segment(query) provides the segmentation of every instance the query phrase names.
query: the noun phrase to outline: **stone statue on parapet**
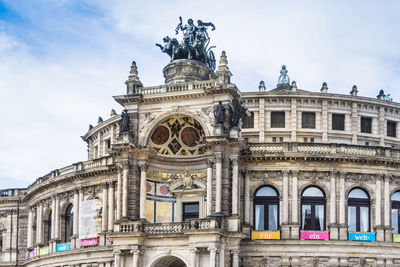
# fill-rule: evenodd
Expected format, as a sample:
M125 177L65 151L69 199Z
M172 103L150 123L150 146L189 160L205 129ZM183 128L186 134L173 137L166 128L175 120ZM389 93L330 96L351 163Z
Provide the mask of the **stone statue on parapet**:
M156 44L156 46L160 47L161 51L169 55L172 61L179 59L187 59L200 61L213 71L215 70L216 64L215 56L212 50L215 46L209 46L210 40L207 30L211 26L211 30L215 30L214 24L210 22L204 22L200 20L197 21L197 25L195 25L192 19L188 19L187 24L183 26L182 17L179 17L180 22L176 28L174 33L178 34L181 30L183 33L183 42L178 42L177 38L171 38L167 36L163 38L164 45Z
M127 111L128 110L123 110L123 112L121 114L121 119L119 123L120 129L120 134L125 133L129 133L129 123L130 119L128 114Z
M233 104L233 115L231 121L231 127L239 127L239 125L240 119L242 119L245 113L245 109L242 104L241 102L240 102L236 99Z
M276 85L281 86L285 85L289 86L290 82L290 79L288 75L287 76L288 71L289 70L287 70L285 65L282 65L279 78L278 80L278 84Z

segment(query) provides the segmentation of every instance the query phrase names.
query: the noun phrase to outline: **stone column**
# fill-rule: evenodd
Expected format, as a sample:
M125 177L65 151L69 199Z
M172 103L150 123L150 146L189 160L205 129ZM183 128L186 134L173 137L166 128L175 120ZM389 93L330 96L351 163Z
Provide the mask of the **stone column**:
M140 267L139 264L140 254L140 250L136 249L132 250L131 249L132 257L132 267Z
M222 199L222 157L221 153L218 153L216 156L216 209L216 213L221 213L222 211L221 207Z
M244 221L246 225L249 225L250 223L250 173L248 170L245 174L244 189Z
M330 223L329 227L330 233L330 239L333 240L337 240L338 238L338 229L336 221L336 176L336 172L331 172L330 175Z
M321 120L322 124L322 141L323 143L327 143L328 141L328 106L328 102L327 100L323 100L322 103L322 116Z
M79 211L79 191L77 188L74 192L74 196L73 211L73 234L76 238L78 236L79 232L79 215L78 217Z
M385 175L384 180L384 225L386 230L385 231L385 241L388 242L392 242L392 230L390 221L391 207L390 185L389 183L390 181L390 175Z
M216 257L217 249L215 248L208 248L208 249L210 252L209 263L209 267L216 267Z
M38 203L37 214L37 227L36 231L37 237L37 244L41 244L40 245L43 243L43 207L42 203Z
M282 233L282 239L289 239L290 237L289 215L289 193L288 195L289 190L289 186L288 171L284 170L282 173L283 176L282 181L282 221L281 225Z
M259 136L259 142L265 142L265 99L263 98L259 98L259 118L258 122Z
M379 144L380 146L384 146L385 144L385 134L386 130L385 119L385 109L382 105L379 109L378 118L378 123L379 127L378 128L380 141Z
M359 129L359 124L360 124L358 116L358 104L357 102L353 102L352 105L351 118L351 122L352 140L352 144L357 144L358 142L357 137Z
M213 164L212 160L209 159L207 162L207 216L210 216L212 213L213 198L212 191L213 170Z
M340 192L339 203L339 218L340 228L339 239L342 240L347 240L347 224L345 220L345 198L346 200L345 193L345 173L340 173L340 181L339 188Z
M114 267L122 267L123 265L121 264L122 258L122 254L120 250L112 252L114 253Z
M196 248L192 248L189 250L190 256L190 262L191 266L195 267L199 267L197 265L197 255L198 249Z
M49 233L50 237L50 239L54 240L55 238L55 231L56 227L55 220L56 201L56 197L57 196L53 195L52 199L52 203L51 220L51 233Z
M102 136L100 131L98 134L97 152L97 156L99 159L102 155Z
M107 183L103 183L102 188L103 188L102 201L102 232L106 232L108 228L107 229L108 217L108 187Z
M292 216L291 236L291 239L299 239L299 228L298 207L298 171L291 171L292 179L292 210L291 208Z
M296 142L297 140L296 132L297 130L297 103L296 99L292 98L291 101L291 111L290 122L291 138L291 142Z
M123 165L122 178L122 192L123 190L122 199L122 217L126 218L127 217L128 205L128 178L129 168L126 164L124 167Z
M55 199L56 199L55 219L55 238L56 240L60 240L61 239L60 236L60 203L59 195L56 195Z
M27 248L30 249L33 247L33 230L32 232L33 224L33 213L32 208L29 207L28 220L27 238Z
M381 184L381 175L376 175L376 179L375 194L376 198L375 205L375 222L376 240L379 241L384 241L385 239L384 227L382 226L382 222L381 217L382 219L381 202L382 204L381 197L381 189L382 191Z
M232 267L239 267L239 252L238 250L234 250L230 252L232 253Z
M141 174L140 179L140 220L146 221L146 181L147 177L146 176L147 166L145 161L139 162Z
M111 182L109 185L108 192L108 205L109 203L108 212L109 210L108 217L108 231L113 231L114 227L114 189L114 183Z
M122 176L122 172L119 168L118 170L117 181L117 188L116 192L117 196L117 215L116 219L119 220L120 220L121 216L121 208L122 204L121 202L121 198Z
M233 168L232 169L232 215L239 215L238 211L239 197L239 171L238 169L239 161L237 157L236 157L232 159Z

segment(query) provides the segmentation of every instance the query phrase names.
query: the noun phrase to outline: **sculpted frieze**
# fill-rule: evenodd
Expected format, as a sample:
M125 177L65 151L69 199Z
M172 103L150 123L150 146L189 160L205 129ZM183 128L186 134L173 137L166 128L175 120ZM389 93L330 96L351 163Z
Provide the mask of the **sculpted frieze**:
M148 169L146 174L148 179L157 181L166 182L173 182L186 179L189 175L191 180L192 179L201 181L205 181L206 179L206 173L204 172L189 172L188 170L184 170L186 171L182 173L174 173L157 171L149 169Z

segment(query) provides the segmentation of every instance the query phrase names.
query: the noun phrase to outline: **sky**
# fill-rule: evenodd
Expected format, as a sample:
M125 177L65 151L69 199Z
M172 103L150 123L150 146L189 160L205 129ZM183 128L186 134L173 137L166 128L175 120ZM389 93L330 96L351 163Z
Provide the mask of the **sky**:
M90 0L0 0L0 126L0 188L17 188L26 187L45 174L76 162L87 160L87 145L80 137L87 132L89 124L96 125L99 115L104 119L109 118L111 109L121 112L121 106L113 100L112 96L124 94L126 89L124 83L128 77L131 61L136 60L140 78L145 87L163 84L162 68L169 62L168 56L162 53L155 43L161 43L164 36L175 36L175 29L181 15L184 21L191 18L214 23L216 30L209 33L217 58L225 49L233 76L232 80L242 92L257 91L260 80L265 81L268 90L275 88L281 65L286 63L290 79L296 81L298 88L310 91L319 91L323 82L327 82L330 93L348 94L354 84L358 86L359 95L375 98L381 88L395 100L400 103L400 1L395 0L375 1L347 1L343 0L309 1L266 0L262 1L178 1Z

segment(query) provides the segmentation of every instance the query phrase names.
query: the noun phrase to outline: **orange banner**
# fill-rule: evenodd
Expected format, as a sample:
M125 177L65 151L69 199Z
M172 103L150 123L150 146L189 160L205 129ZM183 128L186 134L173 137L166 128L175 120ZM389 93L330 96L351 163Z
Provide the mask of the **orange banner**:
M262 231L253 231L251 234L251 238L252 240L259 239L280 239L280 232L278 231L274 232Z

